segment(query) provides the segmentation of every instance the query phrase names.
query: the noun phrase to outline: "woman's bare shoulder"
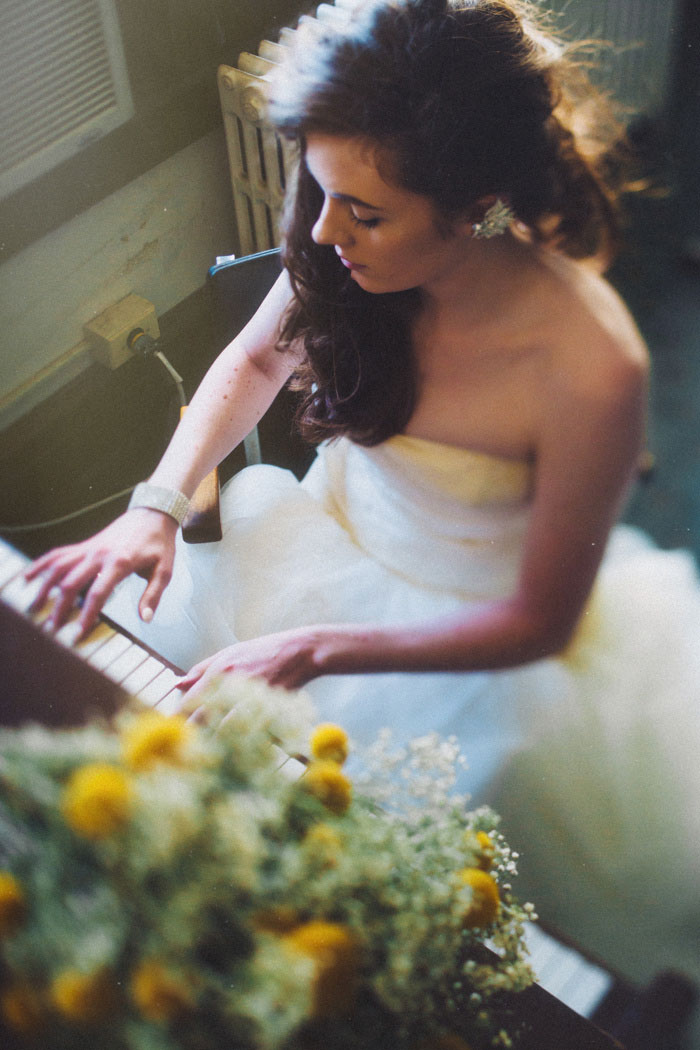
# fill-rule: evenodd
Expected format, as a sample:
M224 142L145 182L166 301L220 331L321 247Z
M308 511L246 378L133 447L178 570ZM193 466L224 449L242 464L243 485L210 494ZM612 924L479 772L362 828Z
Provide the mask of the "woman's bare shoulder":
M543 260L541 283L542 304L547 314L547 343L559 367L552 373L566 386L571 386L576 392L605 400L618 398L627 393L634 398L645 391L648 380L649 358L648 349L631 313L619 294L606 278L587 265L557 256Z
M557 263L542 280L540 307L547 313L541 355L539 406L535 443L540 463L549 463L555 477L575 462L570 481L584 477L627 479L643 448L647 423L649 357L645 343L626 305L610 283L600 275L567 261L563 267Z

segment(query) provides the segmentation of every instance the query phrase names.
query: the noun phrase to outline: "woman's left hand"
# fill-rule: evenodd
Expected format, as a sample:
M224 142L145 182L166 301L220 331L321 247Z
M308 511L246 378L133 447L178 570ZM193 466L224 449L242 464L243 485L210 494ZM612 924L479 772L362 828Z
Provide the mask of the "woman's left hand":
M329 639L332 628L320 627L305 627L263 636L232 645L193 666L177 685L185 694L184 699L188 701L199 698L213 680L223 675L232 674L261 678L271 685L291 690L301 687L324 672L318 661L320 646Z

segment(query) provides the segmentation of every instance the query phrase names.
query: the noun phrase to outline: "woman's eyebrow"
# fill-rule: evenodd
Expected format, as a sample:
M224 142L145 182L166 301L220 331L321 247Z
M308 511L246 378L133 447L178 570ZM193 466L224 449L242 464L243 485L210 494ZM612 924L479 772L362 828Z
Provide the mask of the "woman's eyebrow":
M331 193L329 196L336 200L353 204L376 211L383 212L387 209L369 203L352 195L341 193Z

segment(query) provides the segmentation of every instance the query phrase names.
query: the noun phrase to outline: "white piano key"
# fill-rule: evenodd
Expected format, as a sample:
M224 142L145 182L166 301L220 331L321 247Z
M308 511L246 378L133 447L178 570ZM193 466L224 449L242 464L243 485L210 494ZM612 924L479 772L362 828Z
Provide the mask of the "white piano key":
M282 749L277 743L272 742L271 746L273 754L275 757L276 768L280 769L290 758L289 754Z
M94 653L118 633L112 627L103 621L99 621L86 636L81 637L80 609L75 609L70 613L69 618L59 629L51 634L54 639L66 647L74 650L77 656L88 663Z
M23 571L27 565L27 561L20 555L10 549L4 548L2 552L3 556L0 562L0 588L2 588L14 577Z
M100 622L96 626L86 637L81 639L73 644L74 650L80 657L88 662L92 661L100 649L110 643L112 639L116 636L117 632L106 623Z
M148 656L146 661L129 674L121 683L124 689L133 695L136 695L150 683L158 675L164 670L164 666L160 660L152 656Z
M287 777L294 780L300 779L306 771L307 765L295 756L290 754L283 749L279 744L272 742L271 746L276 759L276 766L277 770Z
M143 663L148 659L148 652L136 643L132 643L115 661L105 668L105 673L110 679L118 684L123 683L124 679Z
M306 773L307 766L303 763L293 756L286 756L286 761L277 769L284 777L294 781L298 780Z
M88 656L88 662L95 668L104 672L109 665L115 660L132 644L129 638L116 632L113 632L113 637L109 638L107 642L98 648Z
M173 671L174 678L174 682L173 686L160 701L158 701L154 708L160 713L167 716L177 715L181 713L184 701L184 694L176 685L182 676L176 676Z
M524 939L529 951L531 967L539 979L541 973L547 966L552 958L557 956L559 952L563 950L561 945L555 938L548 934L537 925L531 922L525 924L524 933Z
M42 605L37 609L32 611L29 615L33 623L39 626L44 626L48 621L55 607L56 602L56 598L50 595Z
M562 995L562 1000L573 1010L584 1018L591 1018L597 1008L614 985L614 978L600 967L588 964L584 972L579 974L577 980L565 988Z
M163 668L160 674L136 694L136 698L145 704L151 706L156 706L173 690L176 684L181 679L169 668Z
M78 652L82 644L81 656L87 655L85 651L88 647L92 638L96 628L84 639L82 643L77 644L81 631L81 625L79 621L80 610L76 609L71 612L67 621L56 631L52 632L52 637L61 644L68 648L75 648ZM102 642L107 641L107 635L102 635Z
M2 596L3 601L19 612L27 613L32 603L35 599L43 583L39 577L29 581L24 580L24 576L20 574L12 579L3 589Z
M574 987L577 982L581 980L588 965L587 961L576 952L568 951L565 957L561 958L556 968L549 972L543 985L552 994L563 1002L567 987Z
M538 970L538 982L559 999L559 992L579 965L580 956L575 952L560 945L558 951L551 954L548 959L546 964Z
M0 537L0 566L5 559L14 556L21 557L20 553L8 543Z
M530 951L530 961L539 985L582 1016L588 1018L613 984L613 978L598 966L592 963L576 950L562 944L535 924L527 924L525 928L525 939Z
M0 537L0 563L4 561L7 558L16 558L21 560L26 564L28 564L30 560L28 556L24 554L5 540Z

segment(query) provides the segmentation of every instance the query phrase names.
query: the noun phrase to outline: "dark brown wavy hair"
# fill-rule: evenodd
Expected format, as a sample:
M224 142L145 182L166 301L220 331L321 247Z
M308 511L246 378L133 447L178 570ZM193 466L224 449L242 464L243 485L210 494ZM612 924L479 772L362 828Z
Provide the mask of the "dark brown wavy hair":
M290 53L272 79L268 117L280 133L300 144L300 163L288 189L284 223L283 259L296 294L284 321L279 347L303 346L306 359L296 378L302 396L298 419L303 435L314 442L343 433L360 443L374 445L403 430L414 410L419 382L411 342L411 324L419 304L417 290L377 295L362 290L339 261L332 246L315 245L310 233L322 206L324 196L303 162L306 136L319 133L370 140L391 160L392 174L403 187L431 199L446 227L484 197L494 194L507 198L516 216L534 239L576 258L613 256L620 230L608 155L621 130L603 96L591 86L584 63L545 27L534 5L520 0L364 0L338 10L332 21L302 20Z

